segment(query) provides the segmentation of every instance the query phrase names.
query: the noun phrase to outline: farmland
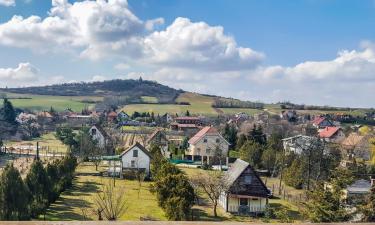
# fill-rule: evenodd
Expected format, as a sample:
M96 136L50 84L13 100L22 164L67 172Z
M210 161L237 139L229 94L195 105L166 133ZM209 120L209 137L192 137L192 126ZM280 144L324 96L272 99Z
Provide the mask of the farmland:
M66 109L66 108L70 108L75 111L80 111L86 107L92 107L96 104L92 103L85 103L88 102L95 102L102 101L104 97L86 96L57 96L41 95L37 95L19 94L7 93L7 96L15 107L25 109L36 111L48 110L52 107L57 111L62 111Z

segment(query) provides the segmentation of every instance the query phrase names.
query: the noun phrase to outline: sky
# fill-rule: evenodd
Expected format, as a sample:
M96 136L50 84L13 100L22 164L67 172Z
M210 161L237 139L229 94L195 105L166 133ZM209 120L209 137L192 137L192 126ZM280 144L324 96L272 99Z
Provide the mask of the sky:
M0 87L16 87L85 81L89 82L113 79L150 79L172 87L190 91L269 103L284 101L307 104L358 107L375 107L375 0L261 0L204 0L80 0L0 0Z

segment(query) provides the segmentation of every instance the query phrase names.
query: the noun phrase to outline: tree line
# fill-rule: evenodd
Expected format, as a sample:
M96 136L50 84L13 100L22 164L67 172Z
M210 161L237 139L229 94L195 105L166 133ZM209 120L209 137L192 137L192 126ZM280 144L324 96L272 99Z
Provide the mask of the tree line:
M60 194L65 190L72 185L72 181L74 177L74 172L77 165L76 157L68 155L60 160L56 160L44 167L41 161L36 158L32 164L31 168L24 180L23 180L19 171L12 164L8 164L3 171L0 177L0 220L29 220L33 218L37 218L41 215L45 216L48 206L56 201Z
M231 99L233 98L226 99L218 97L216 99L215 97L213 104L212 102L212 107L217 108L245 108L262 109L264 108L264 104L259 102L243 101L236 99Z

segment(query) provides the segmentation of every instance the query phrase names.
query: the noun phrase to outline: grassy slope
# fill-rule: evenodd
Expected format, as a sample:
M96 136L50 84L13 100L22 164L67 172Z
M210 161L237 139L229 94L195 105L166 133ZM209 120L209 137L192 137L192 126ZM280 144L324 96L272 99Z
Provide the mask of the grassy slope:
M83 103L82 100L102 101L103 97L85 96L56 96L40 95L36 95L16 94L8 93L7 96L11 98L14 97L27 97L32 99L12 99L10 100L15 107L26 109L39 111L44 110L49 110L51 106L58 111L62 111L67 108L71 108L75 111L81 111L85 106L89 107L93 107L95 104L91 104Z

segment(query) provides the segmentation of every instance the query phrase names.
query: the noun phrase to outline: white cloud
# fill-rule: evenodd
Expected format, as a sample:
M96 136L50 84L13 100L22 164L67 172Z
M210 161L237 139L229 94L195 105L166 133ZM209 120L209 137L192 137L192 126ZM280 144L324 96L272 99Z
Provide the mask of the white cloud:
M166 65L174 67L203 69L214 70L235 70L250 69L256 67L264 59L264 55L249 48L239 47L233 37L225 35L223 27L219 26L214 27L202 22L193 23L188 18L177 18L172 24L162 31L156 31L145 38L145 49L146 59L150 62L157 64Z
M107 79L105 76L97 75L96 75L92 77L91 81L94 82L103 81Z
M15 6L16 4L15 0L0 0L0 7L1 5L4 6L8 7L11 6Z
M14 85L26 85L33 82L37 79L38 69L29 63L25 63L21 63L15 68L0 68L0 74L1 86Z
M76 2L72 4L65 0L52 0L52 7L47 17L43 19L38 16L32 16L25 18L19 16L15 16L10 20L0 25L0 44L16 47L29 48L35 51L46 51L51 49L55 51L63 51L70 49L79 51L83 50L82 55L89 58L93 52L93 58L103 57L99 54L102 49L108 51L115 51L131 45L148 29L161 21L157 20L143 22L130 11L126 0L107 0L87 1Z

